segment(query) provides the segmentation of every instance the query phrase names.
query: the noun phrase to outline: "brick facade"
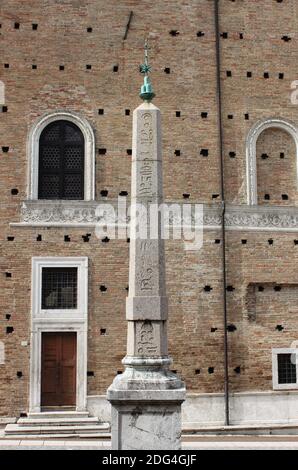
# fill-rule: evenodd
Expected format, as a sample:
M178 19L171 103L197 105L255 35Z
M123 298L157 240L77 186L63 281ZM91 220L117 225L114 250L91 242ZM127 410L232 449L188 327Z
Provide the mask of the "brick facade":
M5 344L6 363L0 366L0 415L15 416L28 410L30 344L22 346L21 341L30 341L30 323L31 257L36 256L86 256L89 260L88 369L88 395L104 394L121 365L126 346L125 298L127 294L129 243L125 240L110 240L108 244L98 240L91 227L38 227L9 225L19 222L22 202L28 198L28 135L37 119L46 113L65 110L77 113L89 121L94 131L96 144L96 201L115 202L121 190L130 193L132 111L140 103L138 95L141 78L137 71L143 56L144 37L149 36L153 69L152 80L157 95L154 102L162 111L163 129L164 194L167 202L185 202L183 194L189 194L187 201L220 207L221 181L217 99L216 94L216 63L213 0L202 0L141 2L134 0L104 2L99 0L25 1L7 0L0 10L0 41L1 47L0 80L5 84L5 102L0 113L1 140L0 145L0 238L1 244L0 267L0 338ZM296 63L292 58L297 45L297 9L295 0L280 3L273 0L220 0L220 32L221 62L224 174L226 201L231 205L247 204L246 155L247 133L258 120L276 117L298 124L298 108L290 102L291 82L297 79ZM230 385L233 392L272 390L271 348L288 348L296 338L298 285L297 270L298 245L293 242L298 237L295 231L261 231L244 229L226 232L228 324L232 327L228 333ZM224 391L222 235L219 228L204 231L204 246L197 252L186 252L181 241L168 241L166 247L167 284L170 310L169 333L169 350L174 359L173 369L185 380L188 392L218 393ZM263 132L256 145L259 205L298 206L296 144L285 130L272 128ZM131 10L133 15L127 37L123 39ZM86 233L92 233L89 242L82 238Z

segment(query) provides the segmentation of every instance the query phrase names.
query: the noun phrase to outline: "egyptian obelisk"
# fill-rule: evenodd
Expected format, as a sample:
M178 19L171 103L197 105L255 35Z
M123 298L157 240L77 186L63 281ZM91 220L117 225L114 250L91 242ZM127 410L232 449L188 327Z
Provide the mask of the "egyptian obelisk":
M155 211L155 220L150 219L150 224L155 224L154 237L150 236L150 226L145 236L140 224L148 221L150 206L161 204L163 200L162 181L162 160L161 115L160 110L151 102L155 95L149 77L150 67L148 63L148 47L145 43L145 62L139 69L144 75L144 83L141 88L140 96L144 102L133 112L133 139L131 196L130 251L129 282L129 295L126 300L126 318L128 323L127 342L127 355L122 361L125 366L124 373L116 376L106 395L112 406L112 448L116 450L144 449L149 450L175 450L180 448L181 440L181 405L185 398L185 384L169 370L172 360L168 355L167 338L167 320L168 316L165 275L164 241L162 236L160 212Z

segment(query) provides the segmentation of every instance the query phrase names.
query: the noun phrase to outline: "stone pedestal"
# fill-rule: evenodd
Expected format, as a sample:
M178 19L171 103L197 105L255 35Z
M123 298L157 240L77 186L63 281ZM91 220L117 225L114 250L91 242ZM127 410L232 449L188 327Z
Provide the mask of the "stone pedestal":
M171 392L171 400L167 392L163 394L159 392L147 392L142 390L131 396L127 393L123 399L112 400L112 448L116 450L179 450L181 447L180 441L181 437L181 404L184 399L184 392Z
M165 278L164 241L161 237L161 215L155 212L155 219L150 221L145 237L142 229L148 220L149 209L152 204L162 204L162 167L160 110L146 101L133 112L133 142L131 196L132 203L131 214L130 243L129 296L126 303L126 318L128 322L127 343L127 355L122 361L125 366L124 373L116 377L108 390L107 397L112 406L112 448L119 450L137 449L152 450L180 450L181 424L181 404L185 398L185 388L183 382L168 369L172 361L168 356L167 337L167 325L168 311ZM140 223L140 211L143 216ZM153 222L154 230L150 232Z
M126 366L125 373L117 376L108 391L108 398L112 405L112 448L119 450L141 449L146 450L179 450L181 445L181 405L185 398L185 390L184 385L177 376L168 370L171 360L162 358L158 359L130 359L126 357L123 362Z

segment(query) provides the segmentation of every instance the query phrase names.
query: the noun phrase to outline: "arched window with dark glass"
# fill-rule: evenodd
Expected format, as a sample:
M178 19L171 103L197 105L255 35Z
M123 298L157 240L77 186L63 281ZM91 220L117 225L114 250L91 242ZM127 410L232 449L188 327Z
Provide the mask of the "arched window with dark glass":
M39 146L39 171L38 194L38 199L54 199L77 200L84 199L84 136L78 126L71 122L66 120L57 120L47 125L40 135Z

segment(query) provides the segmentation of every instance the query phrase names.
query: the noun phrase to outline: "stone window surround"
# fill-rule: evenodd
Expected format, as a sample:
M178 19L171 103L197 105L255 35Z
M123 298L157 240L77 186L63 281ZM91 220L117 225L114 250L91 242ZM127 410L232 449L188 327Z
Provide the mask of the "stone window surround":
M41 360L42 332L75 332L77 335L77 359L76 400L76 411L85 411L87 404L87 343L88 321L88 257L32 257L32 266L31 303L32 306L31 327L30 376L29 413L41 411ZM78 267L78 309L58 310L43 310L40 308L41 304L41 277L43 267Z
M88 293L87 289L88 259L85 257L32 257L32 312L33 318L47 318L61 316L64 318L84 317L87 313L87 299ZM77 267L78 271L77 286L77 294L78 296L76 309L41 309L42 271L43 267Z
M296 147L297 175L297 184L298 182L298 128L292 121L277 117L268 118L259 120L249 131L246 142L246 160L247 182L247 205L258 205L257 184L257 173L256 152L257 140L263 131L270 128L277 128L286 131L294 140Z
M297 355L298 353L298 349L294 348L273 348L272 351L272 380L273 390L291 390L298 389L298 370L297 361L296 364L296 383L280 384L279 385L278 378L278 355L281 354L293 354Z
M58 120L67 120L77 125L82 132L84 137L85 146L84 159L85 157L84 178L84 200L87 201L94 200L95 196L95 139L93 129L87 120L75 112L64 110L59 110L45 114L34 123L29 134L27 145L27 151L29 167L28 178L28 200L38 200L39 151L39 142L40 136L44 128L49 124ZM42 203L43 199L38 202Z
M0 80L0 105L4 105L5 103L5 86L4 82Z
M0 365L4 365L5 363L5 347L4 342L0 340Z

